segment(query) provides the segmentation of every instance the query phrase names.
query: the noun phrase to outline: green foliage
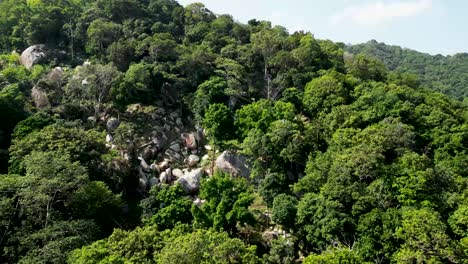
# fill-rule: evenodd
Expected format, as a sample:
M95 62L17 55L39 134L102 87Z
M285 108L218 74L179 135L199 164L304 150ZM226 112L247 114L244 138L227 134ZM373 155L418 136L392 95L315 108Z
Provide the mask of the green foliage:
M338 201L326 199L325 197L311 193L307 193L300 201L297 207L297 215L296 224L299 229L300 234L305 237L308 242L312 244L314 249L319 250L325 250L328 245L331 241L342 241L347 239L352 230L351 226L352 218L344 212L345 210L344 206Z
M241 240L230 238L227 233L221 233L211 230L199 230L194 232L190 232L183 226L178 226L172 231L167 230L163 232L158 232L155 226L150 226L143 228L137 228L131 232L117 230L108 238L94 243L73 252L68 259L68 263L259 263L258 259L255 255L255 246L246 246Z
M69 205L73 214L76 218L93 219L102 226L106 226L110 222L116 221L115 219L119 216L122 203L120 195L114 195L105 183L97 181L91 181L77 189L70 197Z
M111 102L111 91L120 84L121 74L114 65L110 64L105 65L99 64L94 65L88 65L75 69L75 77L69 82L65 88L65 94L64 98L66 103L78 103L82 106L94 110L95 115L99 114L102 110L102 107Z
M384 211L381 209L375 209L370 212L365 214L360 217L357 229L360 239L357 244L361 255L366 259L372 260L373 259L380 259L385 262L389 262L392 258L393 253L398 250L400 242L398 240L396 236L396 230L401 224L401 211L397 209L391 208Z
M25 157L24 164L26 171L25 176L4 176L0 178L1 197L2 205L9 210L1 213L0 219L6 223L3 234L1 248L6 262L18 262L22 263L41 262L63 263L69 251L94 241L109 224L107 216L102 213L110 213L109 208L121 205L119 197L115 196L101 183L89 182L86 169L77 162L72 162L68 155L49 152L38 152L34 151ZM100 190L92 190L91 185ZM115 207L113 212L120 209Z
M195 263L211 263L215 264L228 263L261 263L255 254L255 246L247 247L241 240L234 238L230 238L226 232L219 233L211 230L199 230L195 232L175 238L167 243L155 259L159 263L163 264L178 263L184 264Z
M21 172L25 169L23 162L24 157L35 151L54 152L67 155L74 161L79 161L84 165L92 172L96 167L92 165L97 163L101 155L107 151L104 144L104 135L96 131L91 130L87 131L77 128L70 128L55 124L46 127L39 131L29 134L24 138L14 140L10 150L10 173Z
M36 132L53 123L54 119L50 116L47 114L43 112L39 112L21 121L15 126L12 136L14 140L20 140L24 138L28 135L33 132Z
M7 173L8 159L10 175L0 176L0 263L7 263L182 263L257 263L261 254L265 263L294 263L307 256L305 263L466 263L468 258L468 235L466 202L468 181L468 106L466 98L467 55L433 56L375 42L353 46L317 39L310 33L301 32L288 33L286 28L254 19L243 25L229 15L216 15L199 2L184 7L173 0L82 0L61 1L39 0L1 0L0 6L0 82L0 173ZM206 153L198 137L197 155L212 155L230 148L247 157L252 176L248 179L234 179L218 173L203 182L198 197L187 197L178 185L155 186L148 192L137 188L140 176L142 186L149 169L136 158L144 156L148 163L158 164L167 155L166 148L179 138L179 133L199 130L205 131L214 148ZM46 44L46 59L28 69L21 65L19 53L32 44ZM106 143L105 123L112 116L120 120L120 127L108 132ZM271 224L283 225L285 238L274 238ZM167 136L168 146L156 149L155 145L163 133ZM51 69L59 66L64 70L57 82ZM174 124L174 112L181 113L183 126ZM49 104L43 108L36 102L38 97L48 98ZM120 229L104 240L94 241L106 237L117 225ZM200 197L200 207L191 202ZM69 252L86 244L68 257ZM147 226L131 230L140 224ZM262 245L257 249L249 245Z
M279 264L287 264L294 263L295 258L295 254L294 241L291 239L278 238L271 242L271 247L269 253L264 255L263 260L264 258L264 263Z
M271 207L273 206L273 202L276 197L281 194L289 192L289 181L287 178L287 176L281 173L268 173L265 177L261 182L259 192L262 196L263 199L268 206Z
M236 235L237 225L243 226L255 224L255 219L250 211L248 207L252 204L254 197L245 179L241 178L237 179L231 179L229 175L217 171L212 178L203 181L200 193L200 198L207 201L200 207L192 205L192 212L197 226L208 227L212 227L217 230L223 230L228 232L232 235Z
M148 103L152 101L156 96L156 92L152 86L153 82L153 76L151 66L147 64L142 63L140 64L134 64L130 66L123 79L119 86L115 86L112 90L112 95L117 103L123 106L133 103L140 102Z
M123 263L127 262L134 263L152 263L153 254L163 248L162 240L163 240L162 236L154 226L150 226L143 228L138 227L131 232L129 232L119 229L114 230L111 236L104 240L100 240L82 248L76 250L71 253L68 259L68 263L75 263L79 264L83 263Z
M235 132L234 122L232 115L227 106L223 104L211 104L206 111L205 116L203 120L203 124L207 131L207 134L216 145L220 145L224 141L228 140L232 138Z
M195 94L194 100L192 108L196 119L201 121L205 115L206 110L207 111L210 104L219 103L223 103L227 100L224 91L227 87L227 84L225 80L219 77L213 77L206 81L199 86Z
M372 263L370 262L366 262L360 257L358 252L354 249L343 247L339 247L328 250L321 254L317 255L311 255L306 258L304 262L306 264L345 264Z
M76 220L72 221L66 221L56 222L49 226L23 239L20 239L21 247L29 251L22 257L18 263L65 263L67 258L67 253L82 246L90 243L96 239L99 232L98 227L90 220ZM42 248L37 246L42 244Z
M352 56L348 57L345 61L345 66L348 73L353 75L363 80L385 81L387 77L387 70L383 64L377 59L359 54L360 55Z
M277 120L290 120L294 119L296 111L293 104L280 101L274 103L270 101L266 100L260 100L260 101L247 105L240 109L236 113L236 119L235 124L240 133L244 139L252 129L258 129L265 133L271 123Z
M466 73L467 65L466 54L457 54L454 56L444 56L438 55L434 56L397 46L390 46L373 40L363 44L346 47L348 51L355 54L361 53L379 58L390 70L400 73L408 73L413 74L418 77L425 86L429 86L432 89L444 93L457 99L462 100L468 96L464 84L466 83L468 76Z
M297 210L297 205L298 201L295 197L285 194L280 194L274 198L272 208L272 219L274 222L283 226L286 228L293 228L295 222Z
M311 115L315 115L319 111L330 111L334 107L345 104L347 100L348 94L345 88L341 82L332 76L326 75L315 79L306 85L303 100L304 107Z
M192 222L192 215L190 211L193 202L188 198L180 185L175 185L173 186L169 186L153 187L150 191L149 196L141 201L140 205L142 208L142 219L145 224L153 225L157 226L160 230L173 229L178 223L189 224Z
M121 31L121 26L110 21L106 21L102 19L95 19L89 26L87 32L87 36L89 40L87 47L88 52L92 53L103 54L108 47L120 37Z
M0 118L2 121L0 125L0 172L7 173L8 161L7 150L10 144L10 136L16 124L23 119L27 117L25 109L24 95L19 89L18 84L12 84L2 88L0 87Z
M467 223L468 211L467 205L463 204L455 211L453 213L450 217L448 221L449 224L453 232L459 236L464 237L468 237L468 227Z
M457 263L452 242L449 237L445 232L446 227L440 219L438 213L426 208L417 210L409 208L403 211L402 223L401 227L397 228L396 233L397 237L403 241L401 248L395 253L394 258L397 263L426 263Z

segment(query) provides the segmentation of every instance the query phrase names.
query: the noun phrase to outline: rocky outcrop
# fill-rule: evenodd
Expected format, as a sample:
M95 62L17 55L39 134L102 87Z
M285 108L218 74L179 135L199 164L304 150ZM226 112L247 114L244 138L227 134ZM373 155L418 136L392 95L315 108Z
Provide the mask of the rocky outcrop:
M48 75L48 79L51 81L58 82L62 80L64 72L63 68L59 67L55 67Z
M46 52L45 50L46 46L42 44L38 44L40 45L34 45L27 48L27 49L22 52L20 59L21 64L25 67L25 68L30 69L35 65L39 63L45 58L46 58Z
M180 135L183 143L185 147L191 150L193 150L197 149L197 141L195 135L192 133L184 133Z
M120 124L120 122L117 118L113 118L113 117L111 118L107 121L106 126L108 131L111 132L118 128Z
M34 104L37 108L43 108L49 106L50 103L49 102L47 94L38 87L34 86L31 92L31 96L33 100Z
M189 167L193 167L197 165L200 161L200 157L196 155L191 155L187 158L186 162Z
M187 194L195 194L199 190L201 182L201 180L204 174L204 170L201 168L199 168L186 173L185 175L177 180L177 183L179 183Z
M245 156L227 151L225 151L217 158L216 163L216 168L219 170L229 174L236 177L243 177L247 178L250 177L251 170L247 159Z
M178 179L179 178L183 177L184 176L184 172L182 170L178 169L174 169L172 172L173 176Z

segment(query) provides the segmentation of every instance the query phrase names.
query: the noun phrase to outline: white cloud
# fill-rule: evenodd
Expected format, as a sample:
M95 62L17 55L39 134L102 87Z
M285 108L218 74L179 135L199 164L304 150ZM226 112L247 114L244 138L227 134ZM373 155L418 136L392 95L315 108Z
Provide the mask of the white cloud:
M351 23L360 26L377 26L395 19L400 18L416 16L421 14L428 10L432 9L432 0L403 0L390 2L379 0L381 1L376 1L362 5L350 5L340 12L332 16L330 20L331 24L335 26Z

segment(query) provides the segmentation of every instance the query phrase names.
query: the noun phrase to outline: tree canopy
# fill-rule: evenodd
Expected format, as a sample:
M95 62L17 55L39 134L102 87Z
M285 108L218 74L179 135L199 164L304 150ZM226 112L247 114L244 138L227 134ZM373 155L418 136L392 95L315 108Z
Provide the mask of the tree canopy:
M290 32L282 26L253 19L243 24L228 14L215 14L200 2L184 6L173 0L2 0L0 6L0 263L400 263L468 263L468 142L467 55L435 56L372 41L358 46L317 39L311 32Z

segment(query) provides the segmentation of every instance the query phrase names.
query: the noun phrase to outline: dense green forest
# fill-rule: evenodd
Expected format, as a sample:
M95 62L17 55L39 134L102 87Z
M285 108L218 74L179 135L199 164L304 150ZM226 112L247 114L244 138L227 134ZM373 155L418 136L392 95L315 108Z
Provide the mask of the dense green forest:
M431 56L375 43L352 47L316 38L309 32L289 32L283 27L254 19L243 25L229 15L216 15L200 2L183 7L173 0L1 0L0 5L0 223L0 263L340 263L468 263L468 110L464 54L451 57Z
M362 53L369 56L373 56L382 61L389 70L404 73L416 74L423 84L431 89L438 91L463 101L468 95L468 53L462 53L451 56L446 56L438 55L434 56L408 49L402 48L398 46L389 46L374 40L363 44L347 46L345 50L356 55Z

